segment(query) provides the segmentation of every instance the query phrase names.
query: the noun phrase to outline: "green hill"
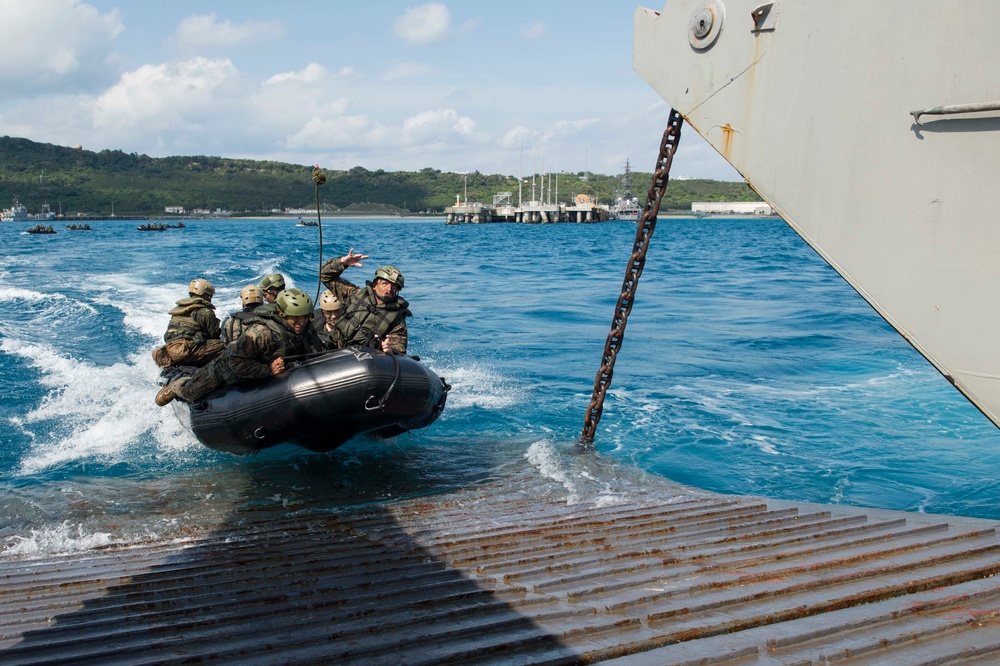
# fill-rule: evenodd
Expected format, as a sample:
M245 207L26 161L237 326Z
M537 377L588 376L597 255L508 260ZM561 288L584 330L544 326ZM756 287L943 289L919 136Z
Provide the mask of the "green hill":
M276 162L202 156L157 158L114 150L91 151L0 136L0 207L8 207L15 197L32 212L38 212L44 203L65 215L163 216L166 206L182 206L186 209L228 210L234 214L259 215L277 208L315 208L315 192L311 177L312 167ZM498 192L509 191L517 201L518 181L517 176L450 173L428 168L413 172L389 172L356 167L342 171L327 170L327 183L320 187L320 202L325 211L362 212L442 211L467 190L468 200L490 203ZM692 201L760 201L754 192L742 183L701 180L672 180L661 208L689 210ZM580 172L550 178L561 202L568 202L577 194L587 194L604 204L612 202L620 187L620 177ZM652 174L632 172L633 193L643 201ZM523 199L530 199L531 185L529 176L523 187ZM536 196L541 197L541 177L536 178Z

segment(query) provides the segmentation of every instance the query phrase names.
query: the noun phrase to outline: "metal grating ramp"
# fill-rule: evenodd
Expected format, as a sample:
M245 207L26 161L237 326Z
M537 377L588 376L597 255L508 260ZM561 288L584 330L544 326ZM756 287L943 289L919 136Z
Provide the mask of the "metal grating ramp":
M389 504L287 515L245 510L228 525L183 541L145 543L62 557L0 562L0 664L316 663L407 664L473 663L564 664L610 661L622 664L991 664L1000 662L1000 545L995 522L724 496L647 491L634 502L605 506L598 502L569 503L518 480Z

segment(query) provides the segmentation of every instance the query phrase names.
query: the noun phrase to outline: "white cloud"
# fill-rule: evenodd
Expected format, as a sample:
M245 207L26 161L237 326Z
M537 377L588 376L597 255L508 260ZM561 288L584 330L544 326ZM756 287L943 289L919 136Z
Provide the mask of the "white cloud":
M502 139L502 145L507 148L515 148L523 145L524 140L530 139L533 136L530 130L522 125L518 125L505 133Z
M424 45L442 41L448 36L451 22L450 10L442 3L428 3L407 10L403 15L396 20L394 28L395 34L407 43L417 45Z
M384 81L389 82L401 80L407 80L422 77L434 71L432 67L424 63L408 62L393 64L382 77Z
M217 119L224 118L229 124L235 120L234 114L245 107L244 102L248 92L248 85L243 76L228 59L209 59L200 57L173 64L145 65L122 76L117 84L95 99L90 106L94 124L98 128L114 128L117 132L140 128L144 133L158 132L176 135L202 128L207 124L222 125Z
M550 141L557 138L564 139L579 134L581 130L588 128L600 122L598 118L592 118L573 121L561 120L556 122L542 133L541 138L542 141Z
M181 54L193 54L219 50L250 43L258 43L264 41L277 41L284 37L287 28L279 21L249 21L237 23L228 20L218 21L215 13L204 15L195 15L184 18L170 40Z
M430 144L453 141L457 139L473 138L475 134L476 124L471 118L459 116L457 111L453 109L440 109L419 113L406 119L402 126L402 143L409 145Z
M3 28L3 38L0 44L0 86L8 97L16 94L88 89L112 81L117 74L114 69L115 58L112 43L124 28L116 9L103 14L93 6L74 0L36 0L30 3L5 0L0 3L0 24Z
M281 73L274 75L265 81L263 85L276 85L289 82L310 84L318 82L327 77L327 71L323 66L316 63L311 63L301 70L292 72Z
M545 36L547 31L545 25L540 21L536 21L535 23L528 27L521 30L520 35L522 39L532 41L540 39Z
M387 127L364 115L325 115L308 119L294 134L289 136L283 147L296 151L324 151L378 147L386 144L393 132Z

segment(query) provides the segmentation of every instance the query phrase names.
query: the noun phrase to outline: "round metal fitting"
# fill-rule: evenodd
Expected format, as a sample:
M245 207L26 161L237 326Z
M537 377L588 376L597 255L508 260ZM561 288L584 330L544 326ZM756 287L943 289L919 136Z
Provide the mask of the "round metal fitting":
M720 0L704 0L692 14L689 23L688 35L691 46L698 50L708 49L715 43L721 31L725 17L725 8Z

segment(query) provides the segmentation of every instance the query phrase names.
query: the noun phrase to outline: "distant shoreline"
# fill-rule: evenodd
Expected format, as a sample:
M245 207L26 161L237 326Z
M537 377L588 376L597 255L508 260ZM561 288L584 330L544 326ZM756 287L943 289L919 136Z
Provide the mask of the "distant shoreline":
M187 221L211 221L222 222L232 220L244 220L311 221L317 218L292 215L268 215L264 216L243 215L235 216L88 216L56 218L52 220L28 220L24 222L53 224L57 225L96 221L138 222ZM320 219L325 221L358 219L401 220L445 220L445 214L411 215L392 215L372 213L357 213L355 214L329 215ZM699 215L688 213L660 213L656 219L747 219L778 220L783 219L777 215L729 214L716 213ZM551 224L601 224L605 222L578 223L574 222L559 222ZM480 225L501 224L516 224L512 222L488 222ZM623 220L608 220L609 223Z

